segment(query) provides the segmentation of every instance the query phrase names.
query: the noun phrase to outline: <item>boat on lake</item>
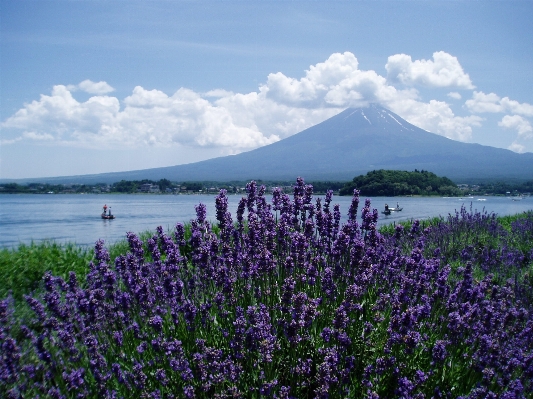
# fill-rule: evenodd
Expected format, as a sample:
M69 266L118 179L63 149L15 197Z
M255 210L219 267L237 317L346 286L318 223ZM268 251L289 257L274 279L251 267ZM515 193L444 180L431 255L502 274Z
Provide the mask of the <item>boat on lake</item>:
M398 202L397 205L394 209L394 207L389 207L388 204L385 204L385 208L384 211L381 212L382 214L389 215L392 213L390 212L397 212L402 210L404 208L399 207L399 206Z
M115 214L114 216L111 212L111 207L109 207L109 211L107 205L104 205L102 215L101 213L101 218L107 220L115 219Z

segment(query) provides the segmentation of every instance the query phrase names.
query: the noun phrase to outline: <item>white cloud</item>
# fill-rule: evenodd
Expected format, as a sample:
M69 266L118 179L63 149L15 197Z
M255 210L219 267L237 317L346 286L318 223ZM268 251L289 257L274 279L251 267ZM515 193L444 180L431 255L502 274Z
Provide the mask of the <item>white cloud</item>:
M524 153L525 151L525 147L522 145L516 142L514 142L507 148L510 150L519 153Z
M115 89L106 82L105 81L95 82L87 79L81 82L77 85L65 85L66 89L71 92L80 90L90 94L100 94L100 95L109 93L114 91Z
M417 97L417 92L412 90L398 90L394 87L387 84L386 79L372 70L368 71L358 70L358 59L350 52L332 54L325 62L310 66L302 79L289 78L280 72L269 75L266 83L260 87L261 94L265 94L267 98L279 103L294 106L314 108L325 107L336 107L340 108L364 106L371 102L378 102L383 103L399 97L408 98L413 98Z
M466 89L471 89L475 88L470 79L469 75L465 73L457 58L443 51L433 53L433 60L416 60L413 62L411 56L404 54L398 54L388 57L388 61L386 65L387 77L391 82L399 82L408 85L420 85L428 87L456 87Z
M140 86L135 87L130 95L121 101L116 97L103 95L113 89L105 82L95 83L87 80L76 86L54 85L51 95L41 95L40 99L27 104L1 124L2 129L21 132L20 140L54 140L57 144L96 148L103 147L129 147L182 145L192 147L215 147L226 153L234 153L272 143L318 123L349 107L364 106L373 101L389 108L412 123L429 131L454 139L466 141L472 137L472 127L479 126L482 120L479 116L458 117L447 103L435 100L423 102L415 88L397 88L384 77L371 70L360 70L357 58L350 52L332 54L326 61L310 66L301 78L289 77L280 72L269 74L265 82L255 91L248 93L236 93L218 89L201 94L183 87L170 95L159 90L148 90ZM411 61L411 81L417 83L427 81L434 85L469 86L470 82L455 58L445 53L434 53L434 61ZM84 102L75 99L71 93L79 89L98 93ZM396 55L391 60L408 57L403 55ZM422 72L415 72L419 65ZM510 104L517 107L524 104Z
M116 90L104 81L97 82L93 82L87 79L79 83L78 87L82 90L90 94L106 94Z
M253 126L240 126L233 123L232 117L226 109L214 106L195 92L185 89L180 89L171 97L158 90L146 90L141 87L136 87L131 95L124 100L124 110L120 111L120 104L118 98L105 96L94 96L83 102L76 101L66 86L59 85L54 87L51 96L42 95L40 101L34 101L18 111L2 124L2 128L14 128L33 132L23 134L24 138L33 140L50 136L64 144L98 147L104 145L136 146L143 145L168 145L174 143L196 146L217 146L241 149L265 145L280 140L276 135L265 136Z
M511 100L507 97L505 97L500 100L500 103L505 111L510 112L515 114L519 114L528 117L533 117L533 105L526 103L520 103L516 101Z
M529 138L533 137L533 128L529 121L518 115L505 115L499 123L498 121L498 126L508 129L515 129L518 133L518 135L524 138Z
M498 121L498 126L506 129L517 130L518 135L511 145L507 148L515 152L520 153L525 152L525 146L518 141L527 140L533 138L533 128L528 120L519 115L505 115L499 123Z
M0 139L0 145L8 145L13 144L22 140L22 137L17 137L13 139Z
M475 91L471 99L465 102L466 107L473 113L498 113L509 112L515 114L519 114L528 117L533 117L533 105L526 103L520 103L514 100L510 100L508 97L500 98L497 94L493 93L486 94L482 92Z
M456 92L451 92L447 94L447 96L453 99L460 100L462 97L460 93Z
M209 91L204 94L205 97L211 97L218 98L225 97L233 95L233 92L222 89L215 89Z
M500 97L493 93L487 94L480 92L475 91L473 94L472 99L466 101L465 104L470 111L474 113L488 113L486 112L494 113L503 112L503 108L500 103Z
M418 102L420 101L399 101L391 104L390 108L411 123L428 131L442 135L451 139L462 141L467 141L471 139L472 133L472 127L476 127L481 126L482 118L474 115L466 117L455 116L452 110L448 104L442 101L432 100L428 103Z

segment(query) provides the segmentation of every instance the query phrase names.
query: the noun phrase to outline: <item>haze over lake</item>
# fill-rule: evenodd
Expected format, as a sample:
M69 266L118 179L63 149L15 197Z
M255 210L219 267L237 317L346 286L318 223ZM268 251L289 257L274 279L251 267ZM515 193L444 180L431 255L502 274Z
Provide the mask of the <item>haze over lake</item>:
M187 223L195 217L195 205L202 203L207 206L209 220L216 221L215 204L215 195L32 195L23 194L19 195L0 195L0 246L10 248L22 243L38 242L47 239L61 243L72 242L82 246L91 246L99 239L103 239L108 244L124 239L127 232L139 233L148 230L154 231L157 226L162 226L165 230L173 229L177 222ZM404 209L400 212L394 212L390 215L379 214L378 226L405 220L423 219L435 216L445 216L459 210L463 204L467 209L485 210L503 216L522 212L533 209L533 198L529 197L519 201L504 197L441 198L395 197L372 197L372 207L382 211L386 203L393 208L398 203ZM351 196L334 196L332 205L339 204L343 220L345 220L351 201ZM229 209L234 219L241 195L229 195ZM104 204L110 205L116 220L101 220L100 215ZM364 203L365 197L361 197L359 216Z

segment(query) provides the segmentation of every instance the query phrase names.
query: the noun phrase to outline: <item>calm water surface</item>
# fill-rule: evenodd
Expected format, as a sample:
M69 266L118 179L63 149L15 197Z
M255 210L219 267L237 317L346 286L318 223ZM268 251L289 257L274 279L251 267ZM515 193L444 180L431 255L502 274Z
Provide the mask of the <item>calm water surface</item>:
M20 243L38 242L42 240L54 240L61 243L72 242L82 246L93 246L96 240L101 239L110 244L123 239L128 231L137 233L149 230L153 231L157 226L161 226L166 230L172 229L177 222L188 222L195 217L195 204L204 203L208 210L208 219L215 220L215 195L96 195L62 194L46 195L26 194L14 195L0 194L0 247L15 247ZM533 209L533 196L519 201L513 201L509 198L500 197L446 198L372 197L372 207L382 211L386 202L393 208L398 201L403 210L389 215L380 214L379 226L404 220L423 219L435 216L446 216L460 209L462 205L475 210L493 212L499 215L510 215ZM344 220L350 205L351 197L334 197L333 204L339 204ZM115 220L102 220L100 216L104 203L111 207L116 216ZM234 217L241 195L230 195L229 200L230 211ZM362 197L360 207L365 203Z

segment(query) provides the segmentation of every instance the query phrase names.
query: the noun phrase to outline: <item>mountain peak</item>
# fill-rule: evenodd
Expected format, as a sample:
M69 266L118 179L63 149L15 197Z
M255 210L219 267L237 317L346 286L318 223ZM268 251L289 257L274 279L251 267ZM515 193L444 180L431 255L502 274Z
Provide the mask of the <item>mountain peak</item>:
M370 125L386 128L391 125L406 131L413 131L414 126L409 123L399 116L391 111L375 103L371 103L367 107L353 108L348 108L337 116L342 116L344 120L353 123L361 123L364 125L363 121Z

